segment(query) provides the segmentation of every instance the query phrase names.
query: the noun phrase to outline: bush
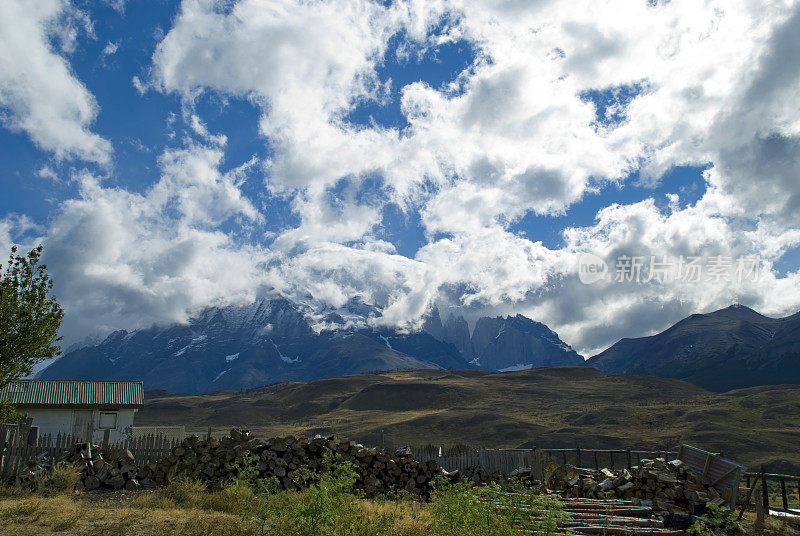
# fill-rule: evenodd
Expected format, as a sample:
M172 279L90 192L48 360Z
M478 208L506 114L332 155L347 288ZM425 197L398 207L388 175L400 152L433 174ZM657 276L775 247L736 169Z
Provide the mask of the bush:
M55 465L49 473L46 487L52 491L58 493L70 493L74 491L81 480L81 473L79 468L73 465L64 463L60 463Z
M496 483L481 487L476 487L469 483L461 483L451 484L442 478L436 482L436 490L431 498L432 524L433 533L438 536L457 534L465 536L502 535L501 536L518 534L520 530L540 532L546 534L552 532L568 518L560 501L555 497L538 494L517 482L511 484L509 490L504 490Z
M706 510L705 514L692 525L687 531L687 536L726 536L738 534L742 532L742 527L736 520L735 514L724 509L716 505L709 503Z

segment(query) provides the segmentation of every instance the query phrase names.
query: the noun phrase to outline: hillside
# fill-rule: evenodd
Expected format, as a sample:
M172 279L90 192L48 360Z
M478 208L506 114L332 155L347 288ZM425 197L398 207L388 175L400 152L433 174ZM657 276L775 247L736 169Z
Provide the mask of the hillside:
M709 314L694 314L682 320L666 330L653 336L621 340L606 350L588 360L587 364L604 372L616 374L647 374L684 380L714 391L724 391L752 386L800 382L800 314L784 318L768 318L745 306L735 305Z
M387 445L460 443L502 447L530 446L622 448L626 446L668 448L684 442L727 454L749 465L770 462L785 467L790 464L800 468L800 385L762 387L717 394L682 381L645 376L612 376L586 367L559 367L500 373L472 370L420 370L391 372L324 379L308 383L287 383L243 391L220 391L197 397L156 391L147 393L145 408L137 415L137 425L185 424L190 431L204 431L209 424L219 431L238 425L262 434L297 433L336 433L367 443L378 443L379 431L384 428Z

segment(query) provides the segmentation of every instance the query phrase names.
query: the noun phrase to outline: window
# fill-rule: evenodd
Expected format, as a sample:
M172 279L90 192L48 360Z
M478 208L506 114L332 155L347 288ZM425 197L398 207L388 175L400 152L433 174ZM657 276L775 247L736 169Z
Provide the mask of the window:
M100 413L99 426L100 429L116 429L117 425L117 413Z

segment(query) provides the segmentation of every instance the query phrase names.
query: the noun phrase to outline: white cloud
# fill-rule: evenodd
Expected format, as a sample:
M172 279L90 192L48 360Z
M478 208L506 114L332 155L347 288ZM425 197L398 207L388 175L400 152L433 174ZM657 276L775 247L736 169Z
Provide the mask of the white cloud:
M115 54L118 50L119 46L119 42L114 42L108 41L102 52L103 56L109 56Z
M90 126L99 111L93 96L73 74L66 59L53 51L48 38L54 32L60 37L62 51L70 52L77 31L85 31L88 20L82 19L84 28L76 28L74 19L61 17L71 9L67 2L55 0L48 0L33 3L22 0L10 0L3 3L3 16L0 20L0 118L6 127L15 131L23 131L43 150L54 153L57 158L74 158L101 163L108 163L111 152L111 143L90 131Z
M384 323L415 323L433 300L471 315L522 312L548 323L576 348L592 352L622 336L642 335L696 311L728 305L735 299L771 314L789 313L800 304L800 274L769 275L748 284L580 285L576 271L577 254L588 250L605 256L762 255L769 264L800 242L796 209L800 200L800 141L799 86L800 11L796 2L708 1L674 0L654 6L620 0L565 2L480 1L394 2L389 8L369 1L268 2L244 0L223 11L211 0L185 0L173 26L155 50L150 80L132 79L137 89L177 93L184 99L183 118L201 142L165 151L159 160L163 178L143 195L102 187L88 176L81 180L81 198L65 203L46 234L63 279L72 282L64 297L75 312L75 333L102 317L108 328L185 316L186 311L221 300L242 300L269 286L291 297L340 305L355 294L385 307ZM240 191L240 180L257 159L230 173L220 172L226 135L210 133L192 104L203 90L248 99L260 108L259 127L272 156L264 165L266 189L289 199L300 224L279 234L269 249L242 243L222 225L232 217L256 223L266 219ZM682 208L676 191L661 210L653 200L604 208L593 225L565 230L563 248L551 249L509 231L511 223L529 213L557 215L608 183L623 185L633 170L645 185L656 185L674 165L707 165L705 194L695 205ZM396 54L409 57L440 42L465 39L478 51L474 62L449 85L434 88L420 80L400 88L400 107L409 125L406 129L350 124L343 119L362 101L386 99L386 83L375 75L392 36L403 29L408 39ZM428 242L412 260L396 254L393 246L379 239L383 208L389 201L419 215ZM599 122L589 94L609 96L608 110ZM84 132L97 110L87 93L88 111L78 123Z
M145 326L154 322L179 321L198 308L214 302L236 302L254 298L263 282L261 263L265 257L260 247L246 245L221 229L228 221L240 220L257 224L263 219L249 200L242 196L240 188L251 162L221 173L222 147L197 144L187 140L184 147L165 150L159 159L162 178L143 193L132 193L120 188L104 187L99 179L84 170L73 177L79 188L80 197L63 202L46 228L38 227L25 216L13 216L0 220L0 252L7 252L15 242L24 250L43 242L48 270L55 282L55 293L67 312L63 328L65 338L71 343L93 333L101 333L129 326Z

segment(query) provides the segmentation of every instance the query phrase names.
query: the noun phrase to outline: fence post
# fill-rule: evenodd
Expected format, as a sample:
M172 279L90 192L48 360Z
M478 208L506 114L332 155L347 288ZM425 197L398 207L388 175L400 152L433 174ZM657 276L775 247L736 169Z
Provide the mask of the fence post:
M576 455L577 467L583 467L581 457L581 451L580 446L576 446Z
M756 512L756 516L755 529L759 535L763 530L764 524L764 502L767 502L762 497L767 495L766 490L762 493L762 489L756 489L755 494Z
M110 438L110 429L105 429L104 431L102 443L102 451L104 455L108 455L109 442Z
M769 512L770 505L769 504L769 495L764 465L762 463L761 468L761 475L763 495L763 499L762 499L764 511Z
M632 456L630 447L627 447L626 450L627 467L629 470L632 466Z
M737 522L741 520L744 514L748 507L755 488L758 485L759 479L757 474L752 486L751 488L748 484L748 491L746 495L744 503L743 502L742 507L737 519ZM758 507L759 500L756 494L756 503Z
M782 477L780 480L781 491L782 495L782 501L783 509L787 511L789 509L787 493L785 481Z

